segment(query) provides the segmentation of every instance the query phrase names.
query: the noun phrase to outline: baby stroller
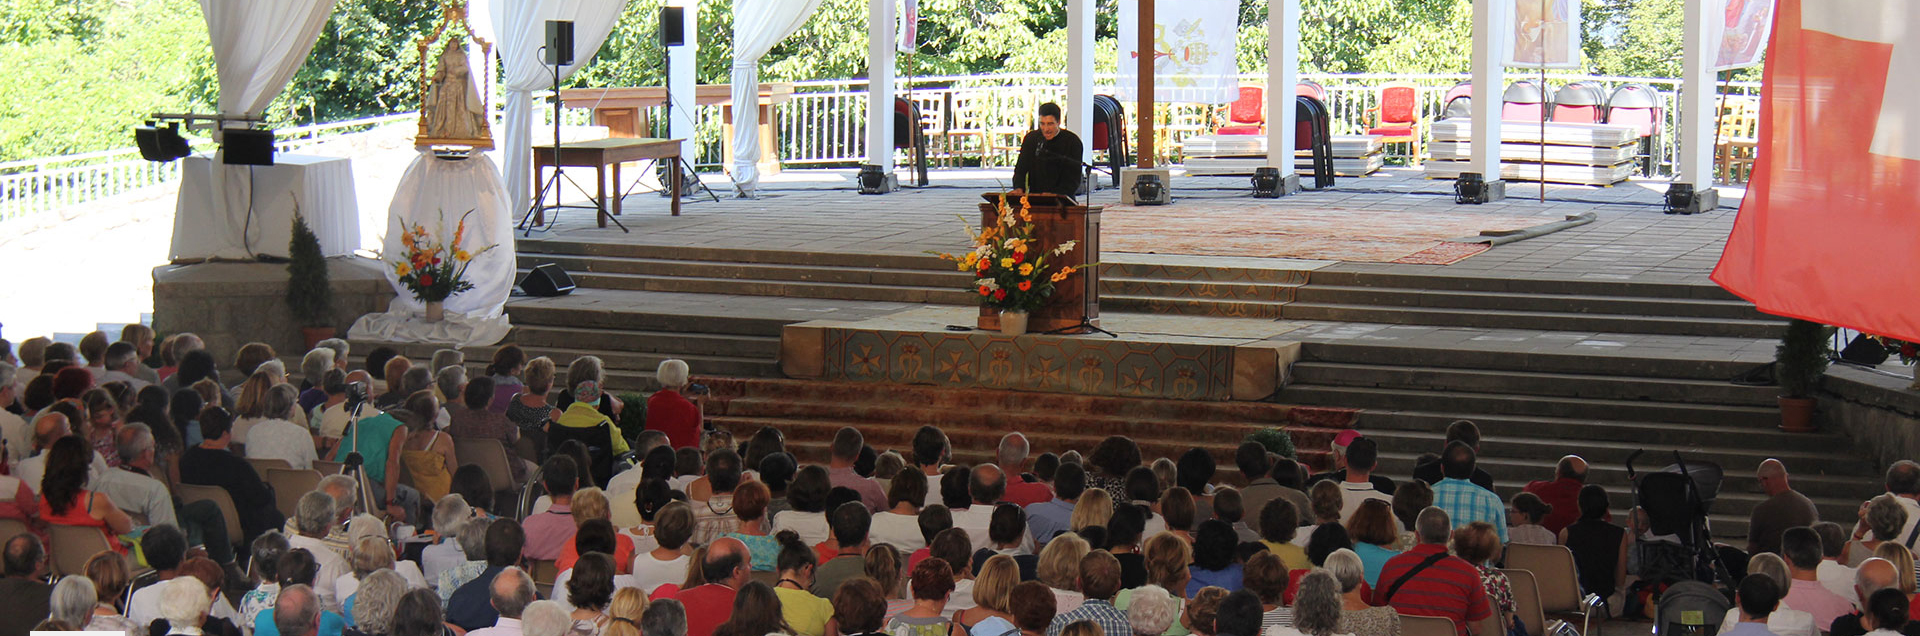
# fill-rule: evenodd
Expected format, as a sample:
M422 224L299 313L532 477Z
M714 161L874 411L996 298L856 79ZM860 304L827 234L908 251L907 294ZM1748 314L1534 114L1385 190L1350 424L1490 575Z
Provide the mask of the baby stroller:
M1688 580L1731 586L1733 580L1712 539L1708 517L1724 475L1720 465L1704 461L1686 462L1676 450L1673 464L1660 471L1637 476L1632 464L1644 451L1636 451L1625 460L1628 477L1634 488L1634 502L1645 513L1648 524L1647 531L1655 540L1640 542L1640 579L1653 583L1670 584Z
M1669 587L1661 597L1654 627L1657 636L1682 636L1716 634L1722 621L1732 604L1723 592L1706 583L1688 580L1676 583Z

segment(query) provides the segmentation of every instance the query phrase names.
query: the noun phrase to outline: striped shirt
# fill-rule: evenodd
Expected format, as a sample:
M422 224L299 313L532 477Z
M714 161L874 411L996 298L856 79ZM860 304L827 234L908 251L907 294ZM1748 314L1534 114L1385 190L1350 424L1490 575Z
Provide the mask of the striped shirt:
M1382 571L1379 586L1375 588L1374 605L1389 605L1403 615L1433 616L1449 618L1454 622L1458 636L1467 636L1468 624L1487 619L1491 611L1479 572L1473 565L1457 557L1446 556L1407 578L1408 573L1434 554L1445 554L1446 546L1437 544L1422 544L1388 561ZM1387 594L1401 578L1406 578L1389 600Z
M1046 632L1046 636L1059 636L1065 626L1081 620L1092 620L1102 628L1106 636L1133 636L1130 622L1127 614L1114 606L1111 601L1100 599L1089 599L1077 608L1060 614L1054 618Z

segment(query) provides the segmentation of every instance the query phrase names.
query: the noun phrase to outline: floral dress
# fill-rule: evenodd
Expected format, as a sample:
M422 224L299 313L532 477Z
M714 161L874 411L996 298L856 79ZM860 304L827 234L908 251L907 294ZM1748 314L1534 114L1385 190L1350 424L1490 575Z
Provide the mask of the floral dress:
M1515 615L1515 604L1509 578L1503 573L1496 569L1484 564L1476 564L1476 568L1479 572L1484 589L1489 601L1497 605L1502 614L1511 617Z

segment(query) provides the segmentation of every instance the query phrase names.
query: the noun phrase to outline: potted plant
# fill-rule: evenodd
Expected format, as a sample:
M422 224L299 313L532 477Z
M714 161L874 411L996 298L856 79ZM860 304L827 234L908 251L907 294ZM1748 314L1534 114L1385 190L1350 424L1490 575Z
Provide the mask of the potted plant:
M311 349L321 340L334 337L335 329L332 325L332 300L328 266L321 252L319 241L303 217L296 210L288 251L286 301L294 319L300 326L307 349Z
M1782 418L1782 429L1791 432L1813 432L1812 419L1815 405L1814 392L1830 363L1832 327L1794 318L1788 325L1776 352L1775 373L1781 392L1778 400Z
M444 302L451 295L474 288L464 275L473 260L498 246L492 245L471 252L463 246L466 219L474 212L470 210L461 217L449 241L440 242L445 230L443 214L439 233L429 234L424 226L417 224L401 238L406 251L402 259L390 262L401 284L411 291L424 305L424 321L438 322L444 319Z
M1026 197L1020 197L1020 208L1011 208L1008 197L1003 196L999 204L999 223L974 233L970 226L968 232L974 246L972 251L957 255L932 252L943 259L955 264L960 271L975 273L976 278L969 287L978 293L982 304L1000 312L1001 332L1007 336L1025 334L1029 313L1042 306L1055 289L1055 285L1078 271L1072 266L1053 267L1050 261L1076 248L1076 241L1068 241L1055 246L1042 245L1034 236L1031 212Z

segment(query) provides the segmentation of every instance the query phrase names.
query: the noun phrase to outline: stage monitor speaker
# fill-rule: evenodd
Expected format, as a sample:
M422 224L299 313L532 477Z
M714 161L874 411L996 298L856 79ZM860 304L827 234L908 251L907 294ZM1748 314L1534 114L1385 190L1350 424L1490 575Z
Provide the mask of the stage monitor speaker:
M568 295L576 287L568 274L559 265L552 263L545 263L537 266L524 277L520 284L522 291L531 296L540 297L548 297Z
M572 21L546 20L545 64L552 66L566 66L574 63L574 25Z
M223 132L223 163L231 165L249 165L270 166L274 165L275 137L273 130L243 129L228 129Z
M676 6L666 6L661 9L660 30L661 41L663 46L680 46L685 44L684 8Z

